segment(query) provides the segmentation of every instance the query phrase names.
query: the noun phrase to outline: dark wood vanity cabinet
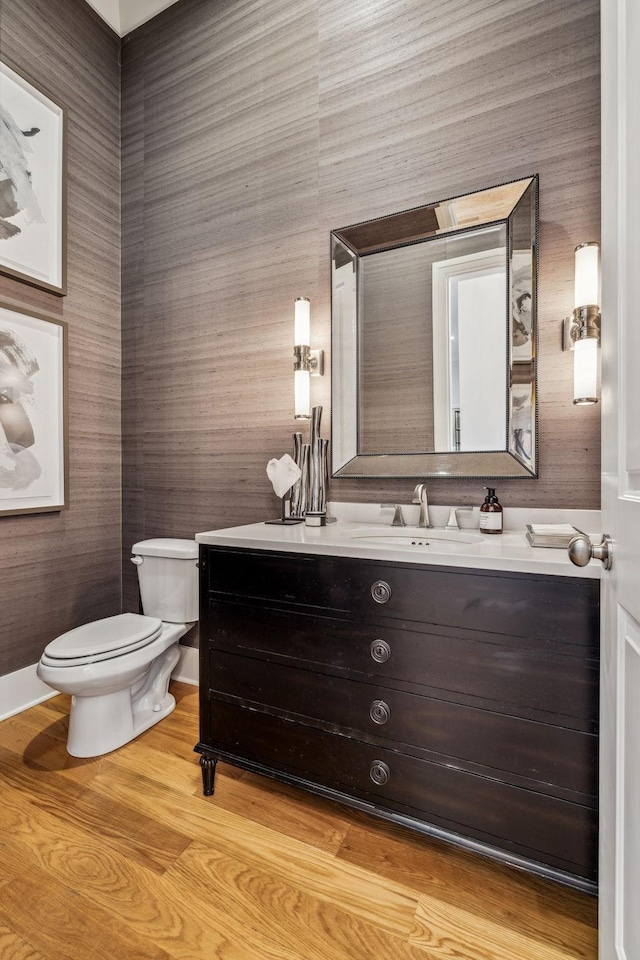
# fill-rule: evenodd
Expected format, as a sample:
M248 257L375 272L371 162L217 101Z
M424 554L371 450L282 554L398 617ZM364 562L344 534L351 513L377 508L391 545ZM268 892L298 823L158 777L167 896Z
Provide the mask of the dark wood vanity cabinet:
M286 781L588 889L595 889L597 844L597 744L599 648L599 582L592 579L521 574L209 546L201 546L200 743L205 792L212 793L215 764L218 759Z

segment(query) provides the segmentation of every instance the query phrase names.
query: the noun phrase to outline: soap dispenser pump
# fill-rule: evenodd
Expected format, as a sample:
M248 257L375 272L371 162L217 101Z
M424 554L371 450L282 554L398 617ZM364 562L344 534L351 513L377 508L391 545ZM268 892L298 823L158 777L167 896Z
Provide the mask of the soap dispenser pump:
M503 509L499 502L495 492L495 488L486 487L487 495L480 509L479 530L486 534L501 534L503 531Z

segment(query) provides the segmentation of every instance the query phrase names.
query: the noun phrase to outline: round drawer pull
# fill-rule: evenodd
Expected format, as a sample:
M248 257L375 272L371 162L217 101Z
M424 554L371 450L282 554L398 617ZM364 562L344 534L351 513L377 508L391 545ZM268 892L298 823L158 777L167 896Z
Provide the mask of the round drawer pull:
M387 602L390 598L392 593L391 588L385 581L379 580L374 583L371 588L371 595L375 602L382 604Z
M370 777L373 782L378 785L385 785L390 778L390 770L387 764L382 761L374 760L371 765L370 770Z
M384 700L374 700L371 705L369 713L374 723L381 725L387 723L391 715L391 711L389 706Z
M371 644L370 649L370 653L373 660L379 663L385 663L389 658L391 653L391 649L388 643L384 640L380 639L376 639Z

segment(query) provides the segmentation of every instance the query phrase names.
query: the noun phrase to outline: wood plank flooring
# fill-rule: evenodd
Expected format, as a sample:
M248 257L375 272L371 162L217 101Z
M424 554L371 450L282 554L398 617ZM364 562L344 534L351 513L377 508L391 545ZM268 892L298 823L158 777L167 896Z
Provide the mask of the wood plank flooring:
M191 750L197 739L197 690L175 682L176 712L138 739L106 757L77 761L66 754L68 699L61 696L0 723L0 956L5 960L305 960L579 960L596 959L596 900L273 782L219 763L214 798L203 798L198 758Z

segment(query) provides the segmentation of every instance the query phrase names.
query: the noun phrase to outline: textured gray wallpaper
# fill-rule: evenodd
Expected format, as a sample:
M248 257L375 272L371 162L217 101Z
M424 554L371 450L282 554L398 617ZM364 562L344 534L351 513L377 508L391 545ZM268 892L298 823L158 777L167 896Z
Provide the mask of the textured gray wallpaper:
M314 346L330 348L329 229L531 174L540 174L540 479L497 483L503 505L599 507L599 408L573 408L571 356L560 352L560 319L572 309L574 245L599 237L599 10L597 0L508 0L494 5L468 0L436 2L291 0L182 0L123 42L124 318L125 551L138 536L177 535L265 518L278 510L264 473L266 461L288 450L293 429L291 359L293 299L300 295L311 297ZM333 500L408 501L414 482L337 480L330 485ZM429 482L433 502L481 503L483 481ZM315 400L325 406L324 436L329 432L330 377L312 381Z
M574 245L599 236L599 13L597 0L507 0L489 5L478 0L354 2L331 0L182 0L125 39L122 48L122 368L120 350L119 97L118 40L82 0L1 0L0 49L69 105L69 296L63 300L0 276L0 295L53 312L70 322L70 510L60 514L1 519L0 528L0 674L34 662L50 638L75 624L120 610L120 556L145 535L191 536L198 530L263 519L279 510L264 472L267 460L290 449L292 418L292 316L295 296L312 298L313 342L330 354L329 229L535 173L540 174L540 480L498 483L503 505L599 506L599 409L572 407L572 357L560 352L560 320L572 307ZM330 484L333 500L408 501L413 481L341 481ZM429 482L432 502L480 503L482 481ZM330 375L313 381L314 399L325 407L323 436L330 432ZM125 609L136 609L137 593L132 566L125 561ZM120 429L123 440L123 540L120 536Z
M121 531L120 373L119 40L83 0L0 0L0 52L68 106L68 296L61 298L0 275L0 297L55 314L69 323L69 450L70 460L69 509L60 513L0 518L0 676L37 661L46 645L53 637L81 623L121 611L120 535Z

